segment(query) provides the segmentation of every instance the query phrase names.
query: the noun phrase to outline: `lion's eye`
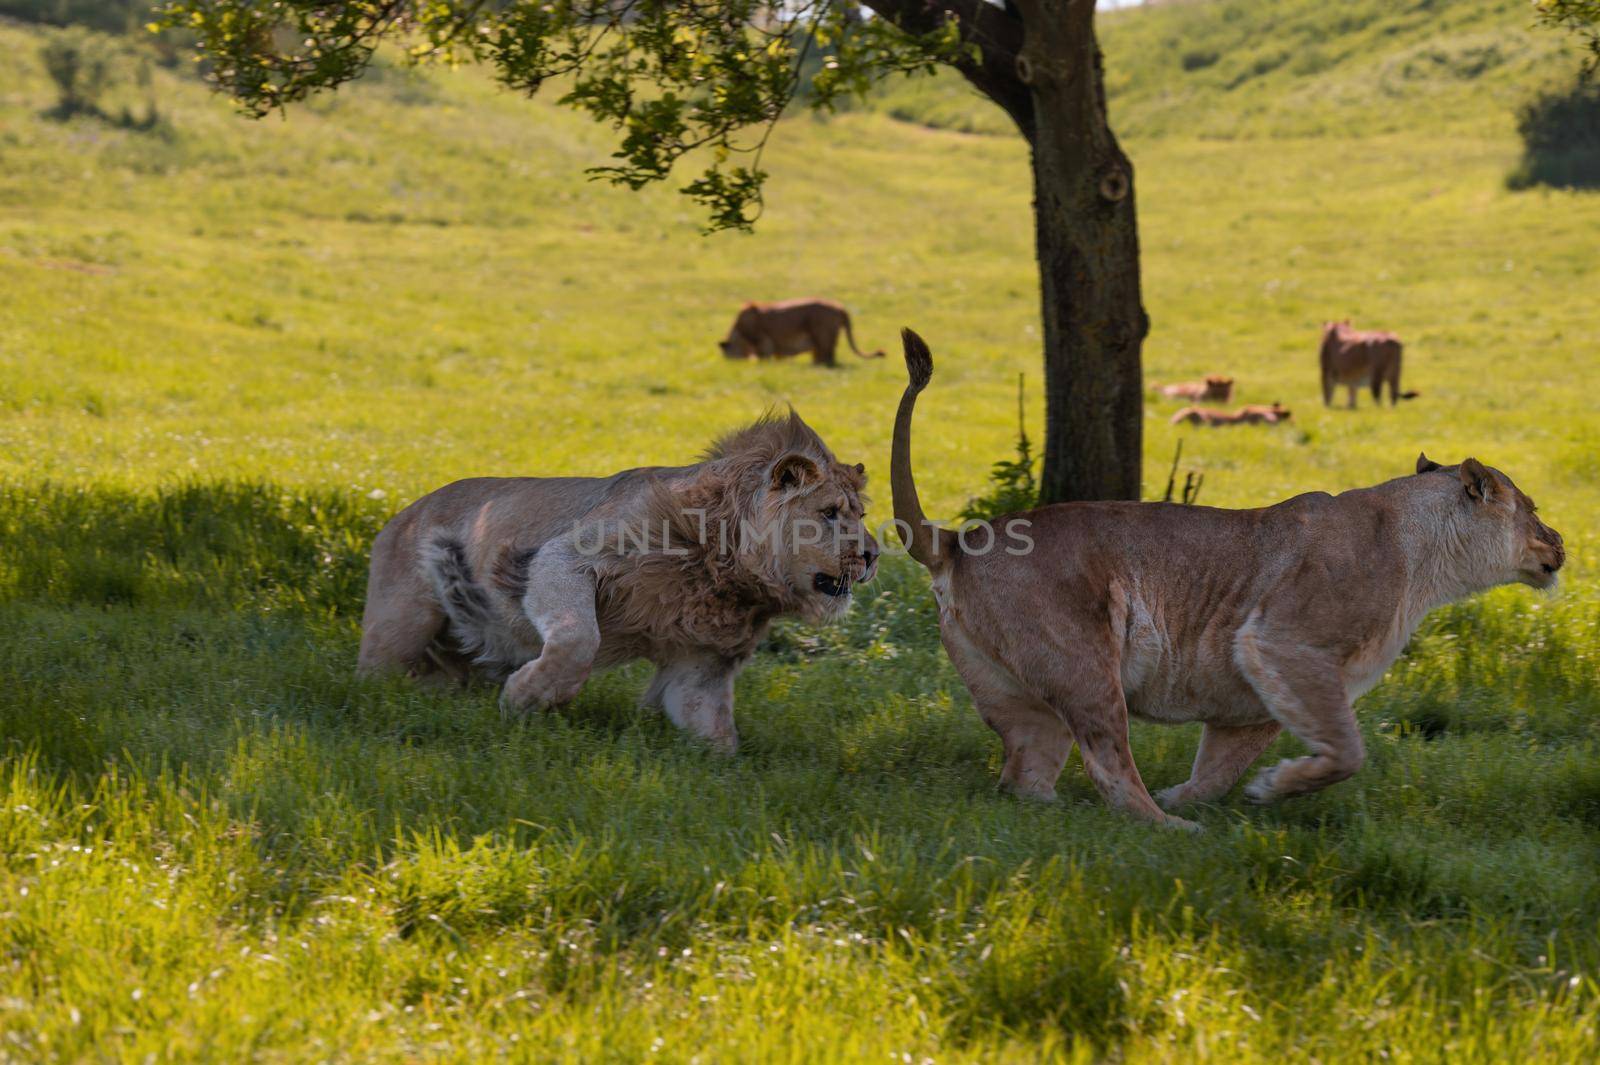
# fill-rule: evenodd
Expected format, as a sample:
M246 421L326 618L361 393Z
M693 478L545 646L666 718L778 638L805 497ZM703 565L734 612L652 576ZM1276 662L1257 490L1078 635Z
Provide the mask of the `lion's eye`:
M826 520L831 521L835 520L838 516L839 510L837 506L829 506L822 511L822 515Z

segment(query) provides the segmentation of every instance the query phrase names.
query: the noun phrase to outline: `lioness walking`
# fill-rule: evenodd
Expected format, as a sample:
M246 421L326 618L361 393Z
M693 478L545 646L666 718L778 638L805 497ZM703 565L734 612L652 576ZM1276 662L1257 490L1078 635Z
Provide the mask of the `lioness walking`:
M389 521L374 542L359 659L361 673L437 674L463 682L474 669L503 684L502 709L519 714L572 701L593 669L642 658L658 667L641 705L664 710L673 722L730 754L737 746L732 685L775 617L793 613L821 623L847 611L854 584L873 579L878 546L863 524L864 466L842 464L797 414L785 416L767 417L716 442L700 463L678 467L645 467L597 478L476 478L455 482L417 500Z
M885 353L880 349L866 355L855 345L849 312L837 302L819 299L798 299L771 303L746 303L736 317L727 337L718 343L723 355L729 359L758 358L763 359L811 352L815 365L836 366L835 353L839 335L842 330L852 351L861 358L882 358Z
M1363 386L1370 386L1374 402L1381 402L1381 387L1387 382L1391 406L1400 400L1416 398L1419 392L1400 392L1400 377L1403 347L1398 337L1388 332L1353 330L1348 320L1324 323L1319 357L1325 406L1331 406L1335 386L1342 385L1348 388L1348 409L1355 409L1357 390Z
M1170 826L1196 827L1162 809L1221 798L1286 727L1310 752L1263 770L1244 791L1250 801L1267 802L1320 789L1354 774L1365 754L1351 703L1378 682L1428 611L1486 588L1514 582L1550 589L1565 559L1561 537L1536 517L1533 503L1503 474L1470 458L1447 468L1419 456L1413 475L1334 496L1315 492L1260 509L1230 510L1160 503L1088 502L1044 506L994 523L1026 522L1031 553L969 549L955 533L927 523L912 475L910 437L915 400L931 378L933 360L925 344L909 330L903 334L909 377L894 424L891 476L896 524L910 552L932 575L942 641L984 721L1000 735L1005 750L1001 784L1020 794L1048 800L1075 741L1096 789L1111 806ZM1205 722L1190 779L1151 798L1129 752L1128 715L1164 723Z

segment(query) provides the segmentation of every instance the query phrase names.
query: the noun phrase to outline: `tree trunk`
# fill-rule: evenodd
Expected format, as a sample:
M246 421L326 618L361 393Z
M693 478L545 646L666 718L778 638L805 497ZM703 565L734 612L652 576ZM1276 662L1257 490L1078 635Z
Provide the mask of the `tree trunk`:
M1024 46L1017 62L1018 76L1032 94L1030 142L1035 194L1036 250L1040 269L1045 367L1046 421L1040 501L1139 499L1141 486L1143 391L1140 357L1149 322L1142 305L1132 168L1107 124L1100 53L1093 28L1093 0L1041 0L1030 7Z

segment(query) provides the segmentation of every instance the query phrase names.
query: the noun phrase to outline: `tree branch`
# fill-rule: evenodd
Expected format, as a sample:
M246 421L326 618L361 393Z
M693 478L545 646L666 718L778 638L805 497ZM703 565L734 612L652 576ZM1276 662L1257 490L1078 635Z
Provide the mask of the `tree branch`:
M977 46L977 59L963 57L954 64L973 86L996 103L1012 117L1025 137L1031 141L1035 132L1031 92L1017 74L1017 60L1023 50L1024 26L1021 18L983 0L870 0L868 7L907 34L923 35L938 29L949 19L954 18L960 28L962 42Z

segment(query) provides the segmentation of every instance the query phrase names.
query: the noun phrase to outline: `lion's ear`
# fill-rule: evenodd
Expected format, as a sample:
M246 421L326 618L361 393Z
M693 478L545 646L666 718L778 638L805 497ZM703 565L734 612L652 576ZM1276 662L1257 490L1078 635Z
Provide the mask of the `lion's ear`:
M791 452L779 458L770 469L770 486L775 490L788 490L820 479L820 472L815 462L808 457L797 452Z
M1428 473L1441 468L1440 464L1429 459L1425 454L1419 452L1415 470L1416 474Z
M856 463L854 468L858 474L865 475L865 467L864 463L860 462Z
M1475 500L1481 501L1494 497L1496 490L1496 485L1492 476L1486 468L1474 458L1469 457L1462 462L1458 471L1459 477L1468 495Z

